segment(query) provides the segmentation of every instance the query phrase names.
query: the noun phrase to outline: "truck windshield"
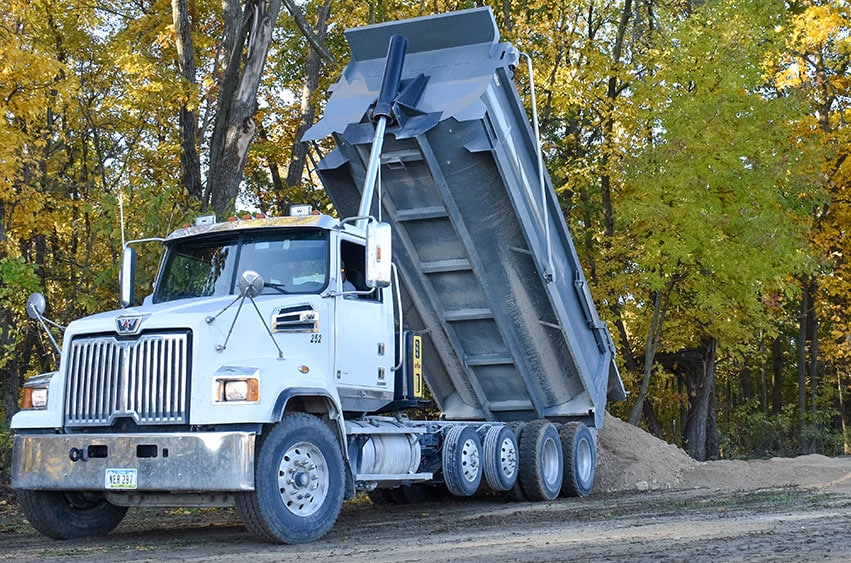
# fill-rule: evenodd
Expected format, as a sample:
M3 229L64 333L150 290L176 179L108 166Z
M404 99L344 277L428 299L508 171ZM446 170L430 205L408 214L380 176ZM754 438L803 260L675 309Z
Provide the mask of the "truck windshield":
M168 247L165 264L155 290L154 299L156 303L189 298L233 295L238 293L236 282L239 275L246 270L257 271L263 278L265 283L263 294L295 294L318 293L326 287L328 280L328 241L326 231L301 229L297 231L278 231L271 233L244 233L236 235L189 238L172 242Z

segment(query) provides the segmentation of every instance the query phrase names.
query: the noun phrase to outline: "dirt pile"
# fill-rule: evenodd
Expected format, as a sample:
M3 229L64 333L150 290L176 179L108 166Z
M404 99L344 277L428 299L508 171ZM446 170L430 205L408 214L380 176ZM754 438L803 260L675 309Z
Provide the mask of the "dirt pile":
M598 432L598 460L595 487L598 491L648 490L681 488L683 474L697 466L698 462L687 455L682 449L661 440L642 430L606 413L604 427Z
M839 493L851 493L851 457L830 458L820 455L809 455L792 458L780 458L749 460L724 460L705 462L697 462L676 446L663 441L642 430L606 413L605 424L598 434L598 461L595 489L602 492L704 488L742 491L791 486L826 490Z
M790 486L828 491L836 493L851 493L851 456L833 458L815 454L791 458L780 458L745 460L723 460L700 463L683 475L681 484L690 487L703 487L728 490L749 490Z

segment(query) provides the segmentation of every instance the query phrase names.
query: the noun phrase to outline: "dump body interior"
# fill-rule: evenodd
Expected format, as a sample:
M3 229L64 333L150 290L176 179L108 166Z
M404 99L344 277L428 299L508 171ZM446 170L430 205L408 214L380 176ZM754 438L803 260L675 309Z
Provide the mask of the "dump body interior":
M607 327L598 316L556 195L546 173L541 187L535 136L513 79L520 58L514 46L500 42L497 26L489 7L348 30L351 61L334 87L323 117L306 135L306 142L334 138L335 148L320 161L317 172L341 217L357 215L375 129L370 114L381 84L389 38L402 34L408 42L392 123L387 127L371 215L393 225L393 252L403 283L405 324L424 334L424 370L427 383L445 418L453 420L579 420L601 427L606 400L623 400L625 393L614 359L614 347Z

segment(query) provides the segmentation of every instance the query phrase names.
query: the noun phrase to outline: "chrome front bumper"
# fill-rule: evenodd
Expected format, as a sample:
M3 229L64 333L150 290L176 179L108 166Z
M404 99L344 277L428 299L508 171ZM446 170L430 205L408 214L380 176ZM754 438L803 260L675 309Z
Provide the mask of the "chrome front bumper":
M119 490L109 484L108 474L127 469L135 475L133 491L197 492L218 491L245 491L254 489L254 450L255 434L247 432L200 432L192 433L28 435L20 433L14 437L12 464L12 487L17 489L84 490Z

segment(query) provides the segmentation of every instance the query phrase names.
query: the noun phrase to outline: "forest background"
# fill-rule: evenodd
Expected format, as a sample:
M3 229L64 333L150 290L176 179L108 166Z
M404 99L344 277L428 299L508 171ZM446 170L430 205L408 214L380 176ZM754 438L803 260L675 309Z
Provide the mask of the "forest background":
M602 316L611 327L629 400L610 407L616 415L686 449L696 459L851 452L849 428L851 381L851 181L849 103L851 99L851 9L846 1L704 0L491 0L502 37L533 58L544 157ZM10 426L25 378L56 368L58 359L41 328L26 318L24 304L30 291L45 293L51 318L64 325L75 318L115 307L121 233L118 208L123 204L128 239L162 236L205 211L223 218L246 209L284 215L292 202L334 212L311 169L327 145L302 146L300 136L321 114L328 87L349 58L342 31L355 26L472 7L482 2L421 0L9 0L0 13L0 363L0 485L8 482ZM142 246L141 277L149 290L160 252ZM530 78L518 67L516 83L528 104Z

